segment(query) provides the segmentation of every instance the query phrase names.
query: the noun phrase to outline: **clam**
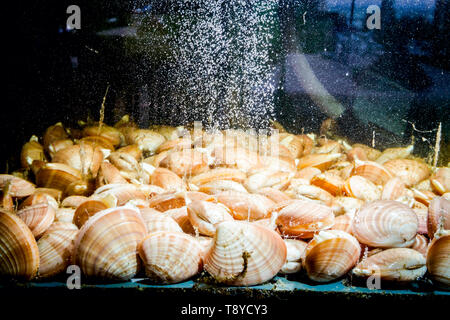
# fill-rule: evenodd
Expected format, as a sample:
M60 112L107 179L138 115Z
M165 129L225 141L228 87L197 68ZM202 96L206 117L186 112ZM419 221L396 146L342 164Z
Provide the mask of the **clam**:
M185 175L190 176L198 174L204 172L209 168L207 155L195 149L185 149L183 150L170 152L160 163L160 167L165 167L175 173L179 176L183 176Z
M169 209L163 213L171 217L176 221L183 231L184 232L188 234L198 234L198 229L196 233L196 231L192 225L189 218L187 211L187 206L183 206L179 208Z
M205 236L196 236L195 239L200 245L202 249L202 257L203 261L205 259L207 254L212 247L214 243L214 238Z
M216 146L213 150L211 154L214 159L214 163L217 165L223 165L229 167L234 167L244 172L246 172L255 167L258 167L260 164L260 159L259 154L255 152L244 148L237 147L231 147L224 145L226 146Z
M433 280L450 288L450 234L448 231L444 231L438 236L440 237L435 237L429 246L426 259L426 264L428 272Z
M438 169L434 175L432 176L430 180L432 189L437 193L437 194L442 195L445 193L450 191L450 168L446 167L443 167Z
M315 175L311 180L311 185L313 185L322 188L333 196L337 196L340 195L344 184L344 180L338 175L333 173L328 172L324 172L326 173Z
M79 205L89 199L85 196L70 196L65 198L64 199L61 203L61 207L66 207L77 208Z
M55 210L59 207L59 205L57 201L51 196L45 193L37 193L35 192L34 194L28 197L20 204L19 209L22 209L26 207L38 204L43 204L43 203L51 205Z
M364 202L365 201L351 197L338 196L340 197L335 197L332 202L331 207L335 216L343 215L344 214L348 213L355 212L355 210L360 209L364 203Z
M110 140L102 136L88 136L84 137L77 142L80 144L86 144L90 145L95 148L100 148L105 158L112 152L116 149L115 148L113 144L111 144Z
M413 194L415 200L422 203L426 206L428 206L429 205L431 200L437 195L433 193L434 192L423 190L417 190L419 189L412 188Z
M428 233L428 224L427 226L428 220L428 209L426 208L413 208L413 210L415 213L417 217L418 221L418 231L416 231L420 234L427 235Z
M347 156L350 161L360 160L361 161L367 161L368 159L368 157L365 150L363 148L359 147L354 147L348 151L347 152Z
M46 159L43 146L38 142L38 138L36 136L32 136L29 142L25 143L23 147L22 148L20 158L22 167L25 168L30 168L31 165L34 160L43 161L47 160Z
M305 167L305 168L298 170L295 175L294 178L305 179L309 184L310 182L314 176L321 174L321 170L317 168L313 167Z
M122 134L118 129L102 124L101 125L85 127L82 132L83 136L100 136L108 140L113 146L117 146L123 143L124 138Z
M176 221L168 215L151 208L141 208L140 211L142 217L146 225L148 233L156 232L160 231L177 232L183 232L183 231Z
M73 223L80 229L87 220L98 212L105 210L109 208L108 204L104 201L93 199L89 199L79 205L76 209L74 213L73 219Z
M174 232L162 231L149 234L139 245L139 254L144 263L146 275L153 280L164 283L175 283L184 281L199 273L202 269L203 265L203 249L196 239L189 235L179 232Z
M59 203L62 199L63 195L63 193L61 190L50 188L36 188L34 194L42 194L50 197L54 199L52 200L50 201Z
M277 233L263 227L243 221L225 221L218 224L216 228L216 234L214 238L214 244L206 256L205 261L205 269L216 281L230 285L247 286L255 285L263 283L274 277L279 271L286 261L287 252L285 243Z
M103 161L100 166L96 181L97 186L100 187L109 184L123 184L127 183L127 181L120 173L119 169L117 169L114 165L107 161Z
M384 167L393 175L398 177L403 180L407 187L413 186L416 184L429 177L431 172L427 164L416 160L404 159L394 159L384 163Z
M372 148L363 144L353 144L352 147L355 148L361 148L365 153L369 161L374 161L381 155L381 151L378 150L374 148Z
M31 183L26 180L12 175L6 174L0 174L0 190L6 187L8 188L8 194L12 197L17 197L19 198L26 197L34 193L36 187Z
M73 242L78 232L78 228L71 223L63 222L55 222L38 241L37 243L39 250L40 259L39 272L39 278L45 278L50 277L64 271L70 263L70 259L73 249Z
M189 180L189 183L199 186L218 180L230 180L238 182L243 182L246 178L246 173L238 169L232 168L227 168L221 167L219 168L215 168L191 177Z
M191 202L187 204L187 210L190 221L193 227L197 229L202 234L209 236L214 236L216 232L216 224L225 221L233 220L229 209L223 205L219 203L214 203L207 201L196 200Z
M361 209L357 211L353 223L353 233L360 242L373 247L381 248L408 247L414 243L418 228L418 220L414 211L407 206L399 202L390 200L379 200L365 204Z
M298 169L302 169L308 167L314 167L320 169L321 171L325 171L326 170L343 155L339 153L331 153L329 154L309 154L300 158L298 162L297 167Z
M217 194L226 191L234 191L238 192L247 193L248 192L242 184L238 182L231 180L214 180L212 181L198 186L198 191L203 192L209 194Z
M327 282L335 280L343 276L355 266L360 256L361 248L357 240L351 235L343 231L337 230L331 230L329 231L321 231L309 242L305 250L304 267L310 279L319 282Z
M418 234L417 233L415 240L415 241L411 247L410 248L415 250L419 252L426 257L427 255L428 246L429 242L427 238L425 236Z
M63 163L81 172L83 176L96 177L101 164L103 159L103 155L99 148L95 148L88 144L82 144L78 145L74 145L56 152L52 158L52 162L59 163Z
M17 212L17 215L22 219L32 232L33 236L37 238L41 236L50 226L53 222L55 218L55 209L48 203L41 203L29 206L22 209Z
M175 173L167 169L163 168L156 168L150 178L150 184L158 186L168 191L182 191L186 190L186 185L184 181Z
M388 180L392 178L392 174L386 169L381 165L375 162L369 161L363 161L355 160L355 165L352 174L355 175L361 176L369 180L375 184L380 185L384 185Z
M318 146L313 149L313 153L318 154L328 154L339 153L343 150L341 144L336 141L332 140L329 140L325 138L326 139L319 139L319 145L321 146Z
M223 204L230 209L232 214L235 219L242 220L256 220L265 218L268 214L269 208L275 204L272 201L264 196L259 194L253 194L230 191L226 191L215 195L217 201Z
M268 187L269 188L263 188L258 190L257 193L262 195L271 200L275 203L279 203L291 199L287 194L280 190Z
M49 145L55 141L60 140L64 140L68 138L70 138L69 137L61 122L47 128L43 136L43 144L45 149L48 150Z
M46 163L38 172L36 178L37 185L41 187L54 188L60 190L64 192L69 185L73 183L76 183L81 180L82 176L80 171L73 168L65 164L59 163Z
M350 215L346 214L345 214L335 217L335 220L332 230L339 230L344 231L350 234L351 234L352 230L352 227L353 219Z
M126 155L133 157L135 160L140 161L142 160L142 151L139 147L139 146L135 144L131 144L120 148L115 151L115 153L119 154Z
M156 153L160 153L166 151L172 150L173 151L177 151L185 149L191 149L192 145L192 140L188 137L181 137L183 138L170 139L160 145L156 151Z
M128 128L124 131L123 131L127 144L137 144L142 151L147 152L154 153L161 144L166 140L164 136L154 131L146 129Z
M396 159L403 159L409 156L413 150L415 146L412 145L405 147L389 148L385 149L381 154L376 160L377 163L382 164L386 163L388 161Z
M58 208L55 213L55 222L65 222L72 223L76 208Z
M402 179L398 178L399 177L395 177L390 179L389 179L384 186L383 189L381 197L382 200L395 200L406 195L407 191L406 186Z
M423 276L427 270L425 257L419 252L415 250L407 248L392 248L374 254L360 262L352 271L356 276L365 277L376 276L383 280L403 282L413 281Z
M0 210L0 275L3 276L21 278L27 280L34 278L37 274L39 265L39 250L35 239L32 233L25 223L16 215Z
M117 200L117 206L121 206L128 202L128 201L137 199L146 200L146 196L144 192L137 186L132 184L109 184L99 188L95 191L94 195L104 196L109 195L114 196Z
M48 152L51 158L53 158L56 153L66 148L70 147L74 145L74 142L70 139L63 139L61 140L57 140L52 142L48 147Z
M261 170L263 171L258 171L253 173L249 173L248 178L244 181L244 185L248 191L253 193L260 189L267 187L271 187L277 189L283 189L289 184L291 177L289 172Z
M307 243L303 241L294 239L284 239L285 244L287 250L286 261L279 273L288 274L296 273L300 271L302 267L302 263L301 261L304 255L305 250L307 246Z
M326 205L331 206L334 196L322 188L312 185L296 184L292 183L285 192L289 196L292 198L301 199L308 199L315 200Z
M137 248L147 233L146 226L137 209L125 207L118 207L105 210L96 214L86 222L80 230L75 240L75 249L72 256L72 262L78 265L86 277L96 277L115 280L128 280L135 276L139 268L139 259L137 253Z
M149 207L157 210L161 212L164 212L168 210L182 207L186 205L186 198L190 199L190 201L199 200L205 200L211 197L203 192L199 192L189 191L191 192L168 193L157 195L153 197L149 200Z
M134 156L126 153L112 152L108 157L108 159L111 163L113 165L118 169L122 176L130 180L133 179L138 179L140 174L141 168L139 163Z
M300 157L303 153L304 149L304 138L291 134L287 133L280 133L279 136L279 141L280 145L286 147L289 151L290 155L295 158L296 158Z
M381 195L381 191L374 183L367 179L363 177L355 175L347 179L344 185L343 189L345 194L352 197L365 201L374 201L380 199Z
M334 223L334 215L331 208L308 200L295 200L290 202L279 210L276 219L276 223L283 235L305 238L312 238L315 232L328 229L332 227Z
M428 236L432 239L437 231L440 229L446 230L450 230L450 200L448 200L443 197L435 197L430 203L428 209L428 217L427 221L428 231Z

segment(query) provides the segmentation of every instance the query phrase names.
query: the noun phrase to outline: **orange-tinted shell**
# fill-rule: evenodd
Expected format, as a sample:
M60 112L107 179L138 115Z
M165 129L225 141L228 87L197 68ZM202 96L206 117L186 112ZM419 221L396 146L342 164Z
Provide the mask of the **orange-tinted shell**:
M215 196L218 202L223 204L230 209L232 214L235 219L242 220L256 220L265 218L268 214L269 208L275 204L269 199L262 195L257 194L253 194L243 193L231 191L225 191Z
M440 228L440 227L444 230L450 230L450 200L448 200L443 197L435 197L430 203L428 210L428 217L427 221L428 231L428 236L432 239L434 235Z
M438 238L433 239L428 249L426 263L428 272L433 280L447 287L450 287L450 234L447 232L442 235Z
M323 171L327 170L334 162L342 156L340 153L336 153L332 154L311 154L304 156L303 157L299 159L297 166L298 169L302 169L308 167L314 167L319 169Z
M396 159L385 162L384 166L391 174L400 178L403 180L407 187L413 186L423 180L429 177L431 172L427 165L424 163L416 160L404 159Z
M55 218L55 210L52 206L47 203L41 203L30 206L24 208L18 211L17 214L25 223L30 229L33 234L36 238L40 237L50 226L53 222Z
M352 173L354 175L362 176L363 177L378 185L384 185L388 180L392 178L392 174L386 169L381 165L375 162L367 161L361 161L355 160L355 166Z

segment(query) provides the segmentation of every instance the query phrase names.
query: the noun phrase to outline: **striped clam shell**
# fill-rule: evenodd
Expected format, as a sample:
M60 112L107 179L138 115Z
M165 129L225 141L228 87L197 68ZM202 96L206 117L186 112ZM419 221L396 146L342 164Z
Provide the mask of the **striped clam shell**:
M427 254L426 263L429 273L431 277L434 281L446 286L446 287L450 287L450 231L445 231L440 236L435 238L431 243L428 250Z
M187 208L189 219L194 228L196 228L200 234L210 236L214 236L216 232L216 224L217 224L223 221L229 221L234 220L232 216L229 209L225 206L219 203L214 203L207 201L196 200L191 202L187 206Z
M414 243L418 228L418 220L414 211L407 206L399 202L390 200L379 200L365 204L361 209L357 211L353 223L353 233L360 242L373 247L383 248L402 247L408 247Z

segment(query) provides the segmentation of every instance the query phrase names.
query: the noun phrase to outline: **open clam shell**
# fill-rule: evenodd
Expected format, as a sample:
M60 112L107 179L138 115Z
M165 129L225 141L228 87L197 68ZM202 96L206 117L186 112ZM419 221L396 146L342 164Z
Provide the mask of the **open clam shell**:
M137 248L139 244L143 239L147 232L145 224L138 210L130 207L118 207L105 210L96 214L87 221L80 230L75 240L75 249L72 256L72 262L78 265L87 277L91 277L125 281L130 279L135 276L138 271L139 265L139 259L137 253Z
M96 177L101 164L103 159L103 154L100 150L100 148L95 148L88 144L82 144L80 145L74 145L63 149L55 153L52 158L52 162L59 163L63 163L81 172L85 176L89 176Z
M175 283L187 280L200 272L203 266L203 248L197 240L191 236L180 232L172 232L162 231L149 234L139 245L139 255L144 262L146 275L157 282L170 283Z
M32 233L25 223L16 215L0 210L0 276L4 276L24 279L29 280L33 278L37 275L39 264L39 250L35 239Z
M312 238L315 232L331 228L334 223L334 215L331 208L308 200L295 200L290 203L279 211L276 219L276 223L280 231L284 235L305 238Z
M392 248L374 254L360 262L353 270L353 274L363 277L368 277L373 276L378 277L382 280L404 282L413 281L423 276L427 270L425 257L419 252L415 250L407 248Z
M246 222L240 221L226 221L218 224L213 246L208 253L205 260L205 269L216 281L230 285L247 286L259 284L269 280L277 274L286 261L286 245L280 236L276 233L266 228Z
M78 228L74 224L65 222L55 222L38 241L37 243L39 250L40 259L39 272L39 278L45 278L50 277L64 271L70 263L70 259L73 250L74 240L78 232Z
M303 241L294 239L282 239L285 243L287 251L286 261L282 268L281 267L280 273L287 274L291 274L299 272L302 268L302 258L304 257L304 253L307 246L307 243Z
M345 194L352 197L366 201L372 201L380 199L381 195L381 191L374 183L369 180L365 178L360 176L355 175L348 178L345 183L343 189Z
M418 220L414 211L407 206L399 202L390 200L379 200L365 204L361 209L357 211L353 223L353 233L360 242L373 247L383 248L404 247L409 247L414 243L418 228Z
M340 278L353 268L358 261L361 251L360 243L351 235L343 231L338 230L320 231L308 244L305 250L304 267L310 279L319 282L328 282Z

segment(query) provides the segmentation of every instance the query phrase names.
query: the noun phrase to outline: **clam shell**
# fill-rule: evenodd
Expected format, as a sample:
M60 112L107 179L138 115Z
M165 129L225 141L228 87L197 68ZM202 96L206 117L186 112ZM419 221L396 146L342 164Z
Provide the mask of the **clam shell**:
M343 155L339 153L332 153L330 154L311 154L301 157L298 162L297 167L298 169L302 169L308 167L314 167L320 169L321 171L325 171L326 170Z
M138 271L139 263L137 252L137 248L139 244L144 238L147 232L145 223L142 219L138 210L133 208L123 207L118 207L105 210L96 214L84 224L77 235L75 242L75 249L72 257L72 261L79 266L86 277L96 277L100 278L126 281L135 276Z
M450 191L450 168L446 167L442 167L444 168L439 168L436 172L431 178L430 180L433 191L440 195L442 195L445 193Z
M52 142L48 147L48 153L49 153L51 158L58 152L63 149L70 147L74 145L74 142L70 139L63 139L61 140L57 140Z
M49 196L54 199L50 199L48 200L52 203L59 203L61 200L63 196L63 194L61 190L50 188L36 188L34 194L43 194Z
M209 236L214 236L216 232L216 228L215 225L223 221L229 221L233 219L228 208L221 204L205 201L197 200L191 202L187 204L187 210L190 221L194 228L197 228L200 233Z
M223 204L230 209L232 214L235 219L242 220L255 220L262 219L267 217L269 208L275 204L269 199L262 195L257 194L253 194L243 193L231 191L225 191L215 196L218 202Z
M103 159L103 154L100 150L100 148L95 148L88 144L83 144L79 145L74 145L63 149L55 153L52 158L52 162L65 164L81 172L85 176L89 176L96 177L101 164Z
M102 124L101 126L97 125L98 126L89 126L84 128L82 132L83 136L100 136L108 140L112 145L117 146L121 144L123 142L124 138L119 130L113 127L112 127Z
M244 181L244 185L249 192L254 193L261 188L270 187L277 189L284 189L288 185L291 178L291 174L287 172L262 170L254 173L249 173L248 178Z
M368 161L368 158L366 152L363 148L359 147L354 147L348 151L347 152L347 156L350 161L360 160L361 161Z
M339 153L343 150L341 144L336 141L332 140L329 140L325 138L326 139L319 139L319 145L321 146L316 147L313 149L313 153L318 154L328 154Z
M316 175L311 180L311 185L313 185L322 188L333 196L337 196L340 195L345 181L338 175L332 173L326 172L325 173Z
M146 275L152 279L160 283L175 283L184 281L199 273L202 269L203 263L203 249L196 239L189 235L183 233L162 231L149 234L142 242L139 247L139 255L144 262Z
M19 209L22 209L26 207L38 204L42 204L43 203L51 205L55 210L59 207L58 202L51 196L45 193L37 193L35 192L34 194L28 197L20 204Z
M418 220L414 211L407 206L399 202L390 200L379 200L365 204L361 209L357 211L353 223L353 233L360 242L373 247L383 248L402 247L409 247L414 243L418 228Z
M45 161L46 159L43 146L36 140L30 140L29 142L25 143L23 147L22 148L20 157L21 161L21 164L23 168L30 168L31 165L34 160Z
M165 214L173 218L178 224L185 233L193 235L197 233L190 221L187 211L187 207L183 205L183 207L171 209L164 212L164 214Z
M24 179L7 174L0 174L0 189L5 189L3 188L8 187L8 194L12 197L18 197L20 198L29 196L35 192L35 186L31 183Z
M247 193L248 192L242 184L238 182L231 180L213 180L213 181L203 184L198 187L198 191L203 192L209 194L217 194L226 191L234 191L238 192Z
M25 223L16 215L0 210L0 253L0 275L3 276L21 278L27 280L34 278L37 274L39 263L39 252L37 244L32 233Z
M25 223L31 231L34 237L39 238L48 228L53 222L55 218L55 210L52 206L47 203L41 203L26 207L18 211L17 214Z
M314 176L321 174L321 170L317 168L313 167L305 167L305 168L298 170L295 175L294 178L298 178L303 179L309 182L307 183L311 183L310 182Z
M165 151L174 150L178 151L180 150L187 149L191 149L192 145L192 140L189 138L184 137L182 138L177 138L172 140L172 139L169 140L160 145L156 151L156 153L160 153Z
M353 270L353 274L363 277L375 276L379 276L381 280L395 281L402 282L413 281L421 277L425 274L427 269L425 265L426 261L423 255L419 252L415 250L407 248L395 248L384 250L369 257L358 264Z
M186 185L184 181L175 173L167 169L163 168L156 168L150 178L150 184L158 186L168 191L182 191L186 190Z
M347 179L344 185L343 189L345 194L352 197L365 201L374 201L380 199L381 195L381 190L373 183L369 180L363 177L354 175Z
M381 165L375 162L367 161L362 161L356 160L354 168L352 174L355 175L361 176L369 180L375 184L380 185L384 185L388 180L392 178L392 174L386 169Z
M427 221L428 231L428 235L431 239L435 236L433 235L440 229L440 225L443 230L450 230L450 200L448 200L443 197L435 197L430 203L428 210L428 217Z
M419 161L407 159L394 159L384 163L384 167L393 175L401 178L407 187L413 186L430 176L431 171L425 163Z
M412 145L405 147L389 148L385 149L381 154L376 160L377 163L382 164L386 163L388 161L395 159L401 159L405 158L409 156L413 150L413 145Z
M123 131L127 144L137 144L142 151L147 152L154 153L161 144L166 140L164 136L154 131L146 129L128 128L129 130Z
M71 223L61 222L55 222L38 241L37 243L39 250L40 259L39 272L39 278L45 278L50 277L64 271L70 263L70 258L72 254L74 242L73 242L78 232L78 228Z
M352 147L355 148L361 148L365 153L369 161L374 161L381 155L381 151L378 150L370 147L363 144L353 144Z
M289 196L282 191L272 188L268 187L270 188L263 188L258 190L257 193L262 195L268 198L274 202L275 203L279 203L291 199Z
M438 238L433 239L428 249L426 261L427 268L430 275L433 280L450 288L450 233L447 232Z
M76 209L74 208L58 208L55 213L55 218L54 222L65 222L72 223L73 221L74 214Z
M102 211L108 208L109 206L104 202L100 200L90 199L80 204L76 209L74 213L73 222L78 228L81 228L83 225L87 220L98 212Z
M293 198L300 199L307 199L316 200L328 206L331 205L334 198L332 194L321 188L313 185L295 184L291 183L291 184L285 192L289 196Z
M417 217L419 225L418 228L418 233L421 234L427 235L428 233L427 218L428 220L428 212L427 208L413 208L413 210L415 213Z
M68 186L81 180L82 177L80 171L77 170L65 164L59 163L47 163L39 170L36 177L36 181L38 186L43 187L52 188L60 190L64 192Z
M183 192L163 194L157 195L153 197L149 200L149 207L157 210L161 212L164 212L168 210L182 207L186 205L186 197L192 201L197 200L205 200L210 198L210 196L201 192L197 192L191 191L189 192Z
M211 170L201 173L190 178L189 183L196 185L203 185L211 182L217 180L230 180L238 182L243 182L246 178L246 173L238 169L230 168L224 168L215 168Z
M279 235L272 231L263 227L241 221L226 221L218 224L213 246L208 253L205 259L205 269L216 281L230 285L241 286L249 286L263 283L274 277L285 263L287 252L285 243Z
M428 239L424 236L419 234L417 234L415 240L415 241L411 247L410 248L419 252L425 257L427 256L428 245L429 243Z
M160 167L165 167L177 174L179 176L183 176L185 175L190 176L198 174L205 171L209 169L208 162L207 154L201 152L194 149L185 149L183 150L170 152L160 163Z
M361 208L365 201L351 197L347 197L341 196L339 197L335 197L332 202L331 207L335 216L337 216L342 215L348 213L354 213L356 210Z
M357 240L351 235L343 231L337 230L331 230L329 231L322 231L311 240L305 250L304 267L310 279L319 282L327 282L335 280L343 276L355 266L361 254L361 248Z
M105 157L115 150L114 146L110 141L110 140L102 136L92 135L94 136L88 136L84 137L77 142L80 144L88 144L95 148L98 147L100 148Z
M279 141L280 145L286 147L289 151L290 155L295 158L296 158L300 157L303 153L304 149L304 139L292 134L286 133L280 133L279 136Z
M156 210L149 208L143 208L145 209L140 209L141 215L146 225L148 233L156 232L160 231L177 232L183 232L183 231L176 221L168 215L160 212Z
M399 177L396 177L389 179L384 186L383 189L381 197L382 200L395 200L406 195L407 189L406 191L406 186L402 179L398 178Z
M351 234L352 230L353 218L349 215L345 214L337 217L335 217L335 220L332 230L339 230L344 231L350 234Z
M307 200L296 200L289 203L279 211L276 219L276 223L283 235L292 236L303 238L312 238L315 232L331 228L334 223L334 215L332 211L329 207Z
M55 141L60 140L64 140L68 138L69 137L62 124L60 122L56 124L47 128L43 136L43 144L45 149L48 150L49 145Z
M79 205L89 199L85 196L68 196L70 197L66 197L61 203L61 207L66 207L77 208Z
M94 195L103 196L109 195L114 196L117 200L117 206L121 206L127 203L128 201L138 199L142 200L146 200L146 196L144 192L137 186L132 184L111 184L98 188L94 193Z

